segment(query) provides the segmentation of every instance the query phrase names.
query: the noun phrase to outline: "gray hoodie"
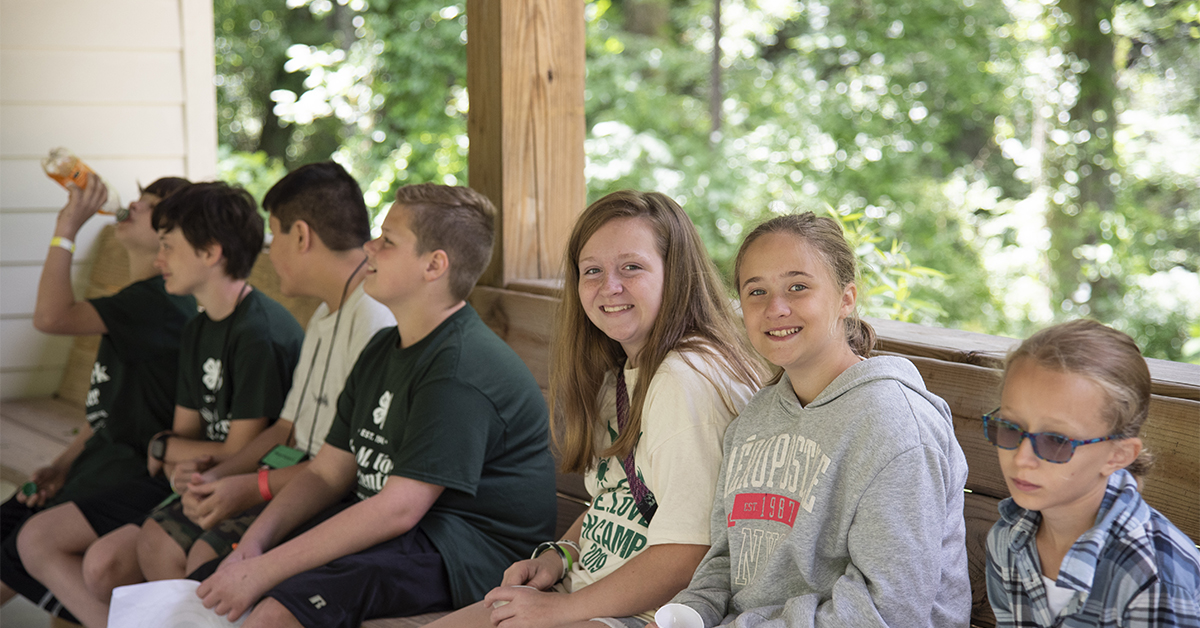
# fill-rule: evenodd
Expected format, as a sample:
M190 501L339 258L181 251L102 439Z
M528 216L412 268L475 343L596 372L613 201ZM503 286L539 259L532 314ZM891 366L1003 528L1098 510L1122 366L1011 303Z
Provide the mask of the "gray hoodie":
M920 375L910 361L895 357L877 357L858 363L841 374L806 407L801 406L786 375L778 384L761 390L728 429L724 441L724 459L710 521L712 547L699 566L688 588L673 599L697 609L707 626L761 627L840 626L944 627L969 625L971 604L963 512L966 461L956 439L947 403L926 390Z

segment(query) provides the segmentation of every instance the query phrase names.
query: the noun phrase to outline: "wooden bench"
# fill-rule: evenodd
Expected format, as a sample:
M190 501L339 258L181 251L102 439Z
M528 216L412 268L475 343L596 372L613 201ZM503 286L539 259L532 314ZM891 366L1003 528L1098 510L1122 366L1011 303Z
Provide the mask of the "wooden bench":
M973 599L972 625L995 626L983 585L986 533L998 517L996 506L1007 494L994 448L983 438L980 416L998 406L999 368L1006 353L1018 340L872 319L879 338L879 353L906 357L916 364L930 390L946 399L953 412L956 432L969 464L965 511ZM1156 467L1145 481L1144 495L1149 503L1165 514L1194 541L1200 541L1200 366L1149 360L1154 383L1150 417L1142 435L1157 457ZM82 424L83 401L97 344L96 338L78 338L72 350L69 364L55 398L7 401L0 405L0 421L3 425L0 453L5 477L16 483L57 454L72 437L72 430ZM484 321L521 355L545 393L548 383L549 338L559 294L555 281L512 283L507 289L477 287L469 299ZM87 293L89 297L112 293L125 283L125 251L104 231ZM586 506L587 495L580 476L559 476L558 534L562 533ZM273 269L263 254L251 277L251 283L288 307L300 321L307 321L318 302L281 298ZM413 617L373 620L364 625L369 628L406 628L424 625L443 613Z

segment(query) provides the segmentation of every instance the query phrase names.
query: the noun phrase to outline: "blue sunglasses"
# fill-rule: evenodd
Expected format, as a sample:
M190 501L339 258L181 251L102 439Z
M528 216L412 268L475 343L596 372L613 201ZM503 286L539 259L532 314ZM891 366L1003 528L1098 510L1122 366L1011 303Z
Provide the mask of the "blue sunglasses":
M1007 450L1016 450L1027 436L1030 439L1035 455L1042 460L1053 463L1066 463L1072 458L1075 448L1079 446L1124 438L1122 435L1117 434L1104 437L1084 440L1072 439L1057 433L1049 432L1032 433L1025 431L1019 426L998 416L999 408L982 416L985 435L988 441L995 446Z

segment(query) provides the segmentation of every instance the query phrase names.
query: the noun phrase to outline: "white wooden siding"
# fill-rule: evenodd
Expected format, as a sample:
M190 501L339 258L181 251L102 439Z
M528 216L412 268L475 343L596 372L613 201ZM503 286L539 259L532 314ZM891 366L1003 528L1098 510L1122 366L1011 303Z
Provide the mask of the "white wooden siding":
M193 180L212 180L216 171L215 93L213 87L213 20L211 0L0 0L0 399L48 394L57 387L70 339L46 336L31 327L38 278L57 212L67 194L42 173L39 161L52 147L67 146L115 186L124 204L135 198L138 183L146 184L162 176L185 176ZM95 217L80 231L73 273L79 290L90 271L91 247L96 234L111 218Z

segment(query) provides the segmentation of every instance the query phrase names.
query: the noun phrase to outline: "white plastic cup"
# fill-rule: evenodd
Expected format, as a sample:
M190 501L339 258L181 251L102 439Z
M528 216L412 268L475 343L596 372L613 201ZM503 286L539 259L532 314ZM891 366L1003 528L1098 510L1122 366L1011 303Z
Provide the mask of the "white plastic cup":
M492 607L493 609L498 608L505 605L510 602L506 600L500 600L493 603ZM537 590L537 588L532 586L524 585L512 585L512 588L525 588ZM699 627L702 628L702 626Z
M703 620L696 610L682 604L673 603L661 606L654 616L655 622L660 628L704 628Z

